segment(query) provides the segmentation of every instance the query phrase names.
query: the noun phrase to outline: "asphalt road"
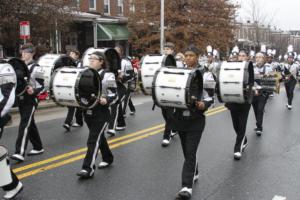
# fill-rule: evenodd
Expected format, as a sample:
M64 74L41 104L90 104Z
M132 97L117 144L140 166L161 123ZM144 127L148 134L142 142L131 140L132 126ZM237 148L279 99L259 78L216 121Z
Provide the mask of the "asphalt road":
M75 173L80 170L85 151L88 130L85 126L81 128L75 128L70 132L66 133L62 127L66 109L60 109L38 113L36 117L40 119L38 125L44 145L45 151L43 155L32 157L26 157L25 163L19 164L12 162L12 166L24 184L24 190L16 199L29 200L99 200L173 200L181 185L181 170L183 162L183 157L178 136L173 139L170 146L166 148L161 148L163 121L159 107L152 112L152 102L150 97L142 97L134 102L138 102L136 115L127 117L127 131L119 132L115 138L109 138L115 161L110 168L103 170L96 170L96 174L91 180L79 181ZM219 104L208 114L205 130L202 137L198 152L199 169L200 177L198 182L194 185L193 200L272 200L275 195L283 196L288 200L300 200L300 135L298 126L300 126L300 90L297 86L295 90L294 108L289 112L285 106L286 102L285 91L269 100L266 109L263 136L257 137L254 132L255 122L253 111L250 112L247 129L249 146L240 161L233 161L233 147L235 140L235 136L229 112ZM6 129L1 143L6 145L12 154L14 151L14 145L17 133L16 120L14 125ZM97 161L101 162L101 155ZM28 151L32 148L29 144ZM4 192L0 191L1 197Z

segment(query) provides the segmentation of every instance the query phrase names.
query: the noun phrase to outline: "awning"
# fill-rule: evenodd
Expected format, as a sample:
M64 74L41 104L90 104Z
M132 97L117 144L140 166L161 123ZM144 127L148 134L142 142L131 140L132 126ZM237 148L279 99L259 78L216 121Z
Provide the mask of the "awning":
M97 39L98 41L102 41L121 40L128 40L128 39L130 35L129 31L126 25L120 24L98 24L97 31Z

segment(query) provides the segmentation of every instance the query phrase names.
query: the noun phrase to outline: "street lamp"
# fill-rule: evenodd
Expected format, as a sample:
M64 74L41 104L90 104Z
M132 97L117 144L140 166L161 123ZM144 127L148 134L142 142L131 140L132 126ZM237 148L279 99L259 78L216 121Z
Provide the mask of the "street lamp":
M164 40L164 0L161 0L161 24L160 22L161 27L160 30L161 28L160 37L160 48L161 54L163 54Z

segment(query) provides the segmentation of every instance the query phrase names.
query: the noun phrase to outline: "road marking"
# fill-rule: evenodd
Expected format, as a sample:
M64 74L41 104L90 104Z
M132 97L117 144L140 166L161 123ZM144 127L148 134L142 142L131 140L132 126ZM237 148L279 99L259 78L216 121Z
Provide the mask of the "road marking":
M121 144L127 144L132 142L138 140L151 136L151 132L147 134L143 134L152 131L159 128L163 128L165 124L160 124L146 129L145 129L120 137L113 139L108 141L109 144L111 144L124 140L126 141L115 144L117 146L124 146ZM21 167L12 170L16 173L20 172L37 167L66 158L85 152L86 152L87 148L82 148L77 150L73 151L60 155L44 160L37 162ZM225 111L226 109L224 106L220 106L209 110L205 113L207 117L217 113ZM34 172L34 174L39 173L42 169L42 171L47 170L47 166L31 171L32 172ZM126 140L124 139L133 138L131 137L135 137L132 139ZM160 132L155 131L156 135ZM109 145L114 148L115 148L114 145ZM58 164L56 163L52 165L56 166ZM30 174L30 172L28 172L24 174ZM159 129L159 131L163 130L164 129ZM69 160L73 160L72 157L71 159L67 159ZM39 171L35 173L35 171L37 170ZM138 136L138 135L142 135L143 136Z

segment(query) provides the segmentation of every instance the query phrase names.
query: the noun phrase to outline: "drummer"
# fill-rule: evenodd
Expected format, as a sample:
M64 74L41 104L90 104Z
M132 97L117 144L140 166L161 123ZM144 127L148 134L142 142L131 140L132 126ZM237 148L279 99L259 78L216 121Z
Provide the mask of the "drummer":
M15 95L13 88L14 90L14 83L9 82L9 83L4 84L0 85L0 140L4 129L4 127L10 118L7 112L8 112L14 101ZM2 188L6 193L3 198L6 199L12 199L22 191L23 187L22 183L19 180L12 170L11 171L12 182L9 184L2 187ZM0 184L2 179L1 180L0 178ZM1 69L0 72L1 74ZM2 82L1 80L0 83Z
M214 100L209 96L205 90L203 91L204 96L197 96L195 102L194 109L188 110L179 109L175 108L170 118L170 128L178 132L181 142L184 158L184 162L182 172L182 188L179 192L176 197L177 200L183 200L190 199L192 195L192 190L194 182L198 180L199 177L198 172L198 165L196 157L198 147L205 125L205 117L204 112L210 107ZM190 45L185 51L185 61L188 69L197 69L199 66L198 61L199 51L197 47ZM200 90L198 94L203 93Z
M248 144L246 134L246 129L249 112L250 108L251 108L251 104L247 102L239 104L240 103L226 103L225 105L228 109L230 112L233 125L236 135L236 139L234 147L234 159L239 161L241 157L243 152L246 148ZM238 54L238 61L249 61L248 53L245 49L241 49ZM231 53L234 54L235 52Z
M102 91L103 93L98 103L94 108L84 111L84 118L89 130L89 135L87 143L87 152L83 162L82 169L76 174L81 178L85 178L85 179L93 177L96 168L95 162L100 148L102 155L102 161L97 168L101 169L109 167L113 162L114 157L108 145L107 140L105 136L105 131L109 122L111 116L109 108L113 104L115 104L118 98L116 81L114 73L110 72L107 68L104 54L98 51L96 51L91 54L89 58L90 62L89 68L97 70L100 75L102 83Z

